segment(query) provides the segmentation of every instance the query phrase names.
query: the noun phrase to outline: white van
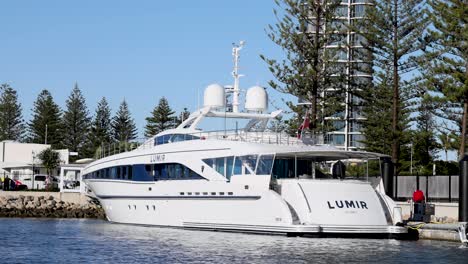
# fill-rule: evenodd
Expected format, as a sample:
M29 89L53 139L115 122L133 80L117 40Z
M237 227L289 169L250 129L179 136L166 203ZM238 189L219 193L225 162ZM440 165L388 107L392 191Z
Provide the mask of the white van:
M23 182L27 187L29 189L38 189L38 190L47 188L46 187L47 175L45 174L37 174L33 175L34 179L34 184L33 182L31 178L24 179ZM58 181L56 177L52 176L51 175L53 189L58 187Z

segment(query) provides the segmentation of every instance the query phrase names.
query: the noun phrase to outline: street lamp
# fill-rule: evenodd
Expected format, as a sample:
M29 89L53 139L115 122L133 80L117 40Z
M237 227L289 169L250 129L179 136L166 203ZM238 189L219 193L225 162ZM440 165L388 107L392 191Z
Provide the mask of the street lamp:
M33 190L34 188L34 177L35 179L34 173L35 153L36 152L32 151L32 186L31 186Z
M413 175L413 142L411 142L410 145L410 175Z

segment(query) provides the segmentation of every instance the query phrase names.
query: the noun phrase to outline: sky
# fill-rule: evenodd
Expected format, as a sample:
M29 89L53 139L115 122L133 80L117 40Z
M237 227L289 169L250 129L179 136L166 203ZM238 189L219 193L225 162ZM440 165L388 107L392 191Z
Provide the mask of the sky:
M93 114L98 101L105 95L114 113L123 99L127 101L142 137L145 120L163 95L167 98L172 108L179 113L185 107L192 111L197 109L197 92L202 99L203 89L210 83L233 84L231 73L233 65L231 51L233 42L246 41L246 46L241 52L240 73L247 75L241 79L241 88L246 89L254 85L268 86L267 82L273 78L259 55L263 54L271 58L281 58L282 52L268 37L265 31L268 25L276 21L273 11L275 5L273 0L238 0L234 1L204 0L154 1L147 0L131 1L111 0L90 1L17 0L0 2L0 83L8 82L18 92L25 120L29 120L33 103L42 89L48 89L58 104L64 109L66 100L76 81L84 94L89 111ZM278 105L283 95L269 88L270 101Z

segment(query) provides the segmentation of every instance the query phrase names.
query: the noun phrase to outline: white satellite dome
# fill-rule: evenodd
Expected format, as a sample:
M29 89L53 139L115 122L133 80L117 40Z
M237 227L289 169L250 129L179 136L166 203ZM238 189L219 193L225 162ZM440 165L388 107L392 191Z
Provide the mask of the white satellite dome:
M212 84L208 86L207 87L204 92L204 105L205 107L209 107L220 108L225 107L226 102L225 91L224 87L218 84Z
M245 109L249 111L262 112L266 111L268 108L268 96L264 88L259 86L253 86L247 90L246 97Z

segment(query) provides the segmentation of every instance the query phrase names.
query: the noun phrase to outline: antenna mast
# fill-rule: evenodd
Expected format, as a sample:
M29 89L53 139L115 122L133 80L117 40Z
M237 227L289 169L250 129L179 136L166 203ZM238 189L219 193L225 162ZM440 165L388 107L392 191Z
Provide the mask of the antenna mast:
M245 41L241 41L237 44L233 43L232 56L233 54L234 62L234 69L232 73L233 78L234 77L233 98L233 104L232 102L233 108L233 112L238 114L239 110L239 96L240 92L239 85L239 80L243 75L238 73L239 67L239 60L240 56L239 52L243 47L245 43Z

